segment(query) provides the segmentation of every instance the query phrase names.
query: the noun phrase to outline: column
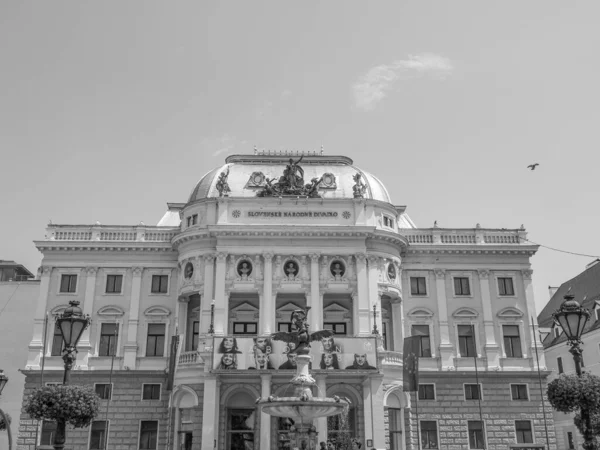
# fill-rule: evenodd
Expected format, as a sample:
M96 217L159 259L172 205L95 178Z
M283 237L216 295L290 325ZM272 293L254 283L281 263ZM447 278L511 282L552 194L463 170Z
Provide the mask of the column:
M373 320L373 315L372 313L373 305L376 305L378 313L381 313L381 303L378 289L379 269L379 265L382 258L372 255L368 257L368 283L369 299L366 305L362 303L359 304L359 313L365 314L363 310L366 306L369 323L369 334L371 334L375 323ZM379 317L378 329L381 334L381 321Z
M392 323L393 343L393 347L391 350L399 352L403 350L404 328L404 322L403 307L402 300L398 299L392 302Z
M484 349L487 360L487 365L488 369L497 368L500 366L500 347L497 342L495 333L496 329L492 311L489 278L490 272L486 269L479 269L478 273L480 285L482 304L484 331L485 340L484 345Z
M364 425L365 441L368 439L373 439L373 429L374 425L373 410L373 406L371 396L371 391L370 380L368 376L362 383L363 404L364 418Z
M218 447L219 411L219 397L220 397L218 380L215 375L206 374L204 382L203 412L202 433L202 441L201 450L213 450Z
M363 336L367 336L371 334L371 330L369 328L370 323L369 310L369 291L367 270L366 255L361 253L355 255L356 259L357 277L357 291L355 296L353 296L353 307L354 335Z
M188 342L189 337L187 332L188 316L188 311L189 297L179 297L178 301L177 328L177 335L183 335L183 340L180 344L182 347L182 351L186 351L188 347ZM191 342L189 346L191 349Z
M308 306L311 306L310 315L310 325L313 330L319 330L323 329L323 301L321 293L320 295L319 276L319 261L320 255L315 253L310 255L311 264L310 271L310 293Z
M86 283L83 306L83 314L92 317L93 313L93 306L95 294L96 281L98 268L96 267L86 267ZM91 326L88 326L82 334L78 348L79 352L77 360L77 364L84 370L88 368L88 360L92 353L92 348L90 338ZM122 329L118 331L122 334Z
M40 283L38 299L34 319L32 340L29 345L29 351L26 366L30 366L39 369L42 352L46 352L49 350L43 348L45 322L47 306L47 300L49 291L52 266L42 266L40 269ZM47 335L52 336L53 331L51 319L49 317Z
M537 320L537 316L534 299L534 295L532 281L532 270L526 269L528 270L520 270L523 278L527 311L525 315L527 322L524 327L524 329L530 328L529 345L530 350L529 355L524 354L524 357L535 357L536 347L537 349L539 360L539 364L542 369L546 369L545 357L544 350L537 333L538 324ZM532 323L532 317L533 319L533 326Z
M264 271L263 294L261 300L259 315L259 335L269 335L275 332L276 312L276 307L272 292L273 266L272 260L274 255L270 251L262 254L264 261Z
M448 320L448 316L445 277L447 272L443 269L435 269L436 283L437 302L439 318L440 347L439 345L442 369L445 369L449 367L454 367L454 350L450 340L450 332Z
M386 449L385 439L386 437L384 418L384 400L383 379L383 375L375 375L368 378L365 384L368 384L370 395L371 408L373 448L380 449ZM365 436L368 440L368 435Z
M212 254L207 254L203 256L204 260L204 288L201 300L200 317L200 334L207 334L211 318L211 303L214 298L213 294L214 280L214 264L215 256Z
M124 359L123 366L135 370L138 345L137 342L137 336L139 320L139 308L141 293L142 274L144 269L141 267L132 267L132 284L130 300L129 314L129 318L127 326L127 342L124 346Z
M260 438L259 445L261 449L270 449L271 425L271 416L265 413L261 409L260 416ZM261 374L261 398L267 399L271 394L271 374Z
M215 287L214 292L215 305L214 322L215 335L220 336L226 335L228 331L227 323L225 322L226 312L228 305L228 297L225 291L226 263L227 253L217 253L216 258Z
M313 424L316 426L318 434L318 442L327 442L327 417L324 417L316 419L316 424ZM320 374L315 376L316 381L318 390L318 397L323 398L327 396L326 375Z

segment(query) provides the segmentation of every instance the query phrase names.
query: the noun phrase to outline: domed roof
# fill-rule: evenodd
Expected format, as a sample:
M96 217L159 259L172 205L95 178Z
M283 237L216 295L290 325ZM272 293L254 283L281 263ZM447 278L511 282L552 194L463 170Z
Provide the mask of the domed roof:
M259 154L257 155L237 155L229 156L226 160L226 164L210 171L204 175L193 189L188 202L209 198L219 197L217 182L220 174L228 172L227 182L230 189L229 197L256 197L258 192L262 190L265 185L265 180L275 179L275 182L282 177L291 157L295 162L300 159L300 155L284 154L279 155ZM304 173L303 179L305 184L310 183L313 178L319 179L326 175L319 187L318 193L322 198L333 199L354 198L353 189L355 183L354 176L359 172L362 176L362 182L366 185L365 198L391 203L388 191L380 180L371 174L354 166L350 158L340 156L304 155L299 164Z

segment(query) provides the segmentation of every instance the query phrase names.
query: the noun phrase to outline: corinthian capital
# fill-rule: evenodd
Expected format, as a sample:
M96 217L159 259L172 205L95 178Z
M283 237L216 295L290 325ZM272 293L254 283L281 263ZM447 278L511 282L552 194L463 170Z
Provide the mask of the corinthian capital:
M228 255L224 252L219 252L216 254L216 258L218 262L225 262Z
M478 269L478 274L480 279L488 279L490 272L488 269Z
M272 252L263 252L262 255L265 261L272 261L273 257L274 257L274 253Z
M132 267L132 269L133 275L138 276L140 276L142 273L144 268L142 267Z
M445 269L435 269L434 273L435 271L436 278L440 279L444 279L445 277L446 272Z
M321 255L318 253L311 253L309 256L312 262L318 262Z
M524 279L531 280L532 278L533 271L529 269L523 269L525 270L521 270L522 275Z
M362 253L358 253L354 255L357 260L364 263L366 260L366 254Z
M214 261L215 257L215 255L213 254L204 254L203 257L206 263L212 263Z
M86 269L85 269L88 275L95 275L97 273L98 267L86 267Z

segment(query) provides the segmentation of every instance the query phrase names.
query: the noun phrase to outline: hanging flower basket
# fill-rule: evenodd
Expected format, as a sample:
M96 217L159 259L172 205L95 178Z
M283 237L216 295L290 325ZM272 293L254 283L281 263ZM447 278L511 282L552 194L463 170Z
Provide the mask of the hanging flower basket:
M98 414L99 408L99 398L91 387L74 385L54 385L35 389L29 397L25 406L25 412L32 418L38 420L47 420L62 421L73 426L75 428L83 428L88 426Z
M584 372L581 377L574 374L562 374L557 378L548 384L547 392L549 401L555 410L566 413L576 411L583 407L592 410L600 408L600 377Z

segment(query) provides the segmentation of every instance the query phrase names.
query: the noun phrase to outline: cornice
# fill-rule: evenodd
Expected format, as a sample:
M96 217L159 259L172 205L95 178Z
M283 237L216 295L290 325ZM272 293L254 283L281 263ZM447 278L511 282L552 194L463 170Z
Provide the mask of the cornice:
M173 246L168 242L154 242L150 241L140 242L80 241L34 241L34 244L40 252L51 251L67 251L71 252L76 251L117 251L115 252L126 251L153 252L174 252Z
M415 244L411 244L406 251L407 254L418 255L435 255L452 254L475 255L498 255L502 254L511 255L522 255L531 257L537 252L537 246L524 246L520 245L508 246L486 245L485 244L474 246L467 246L452 244L448 244L443 247L433 247L426 245L415 246Z

